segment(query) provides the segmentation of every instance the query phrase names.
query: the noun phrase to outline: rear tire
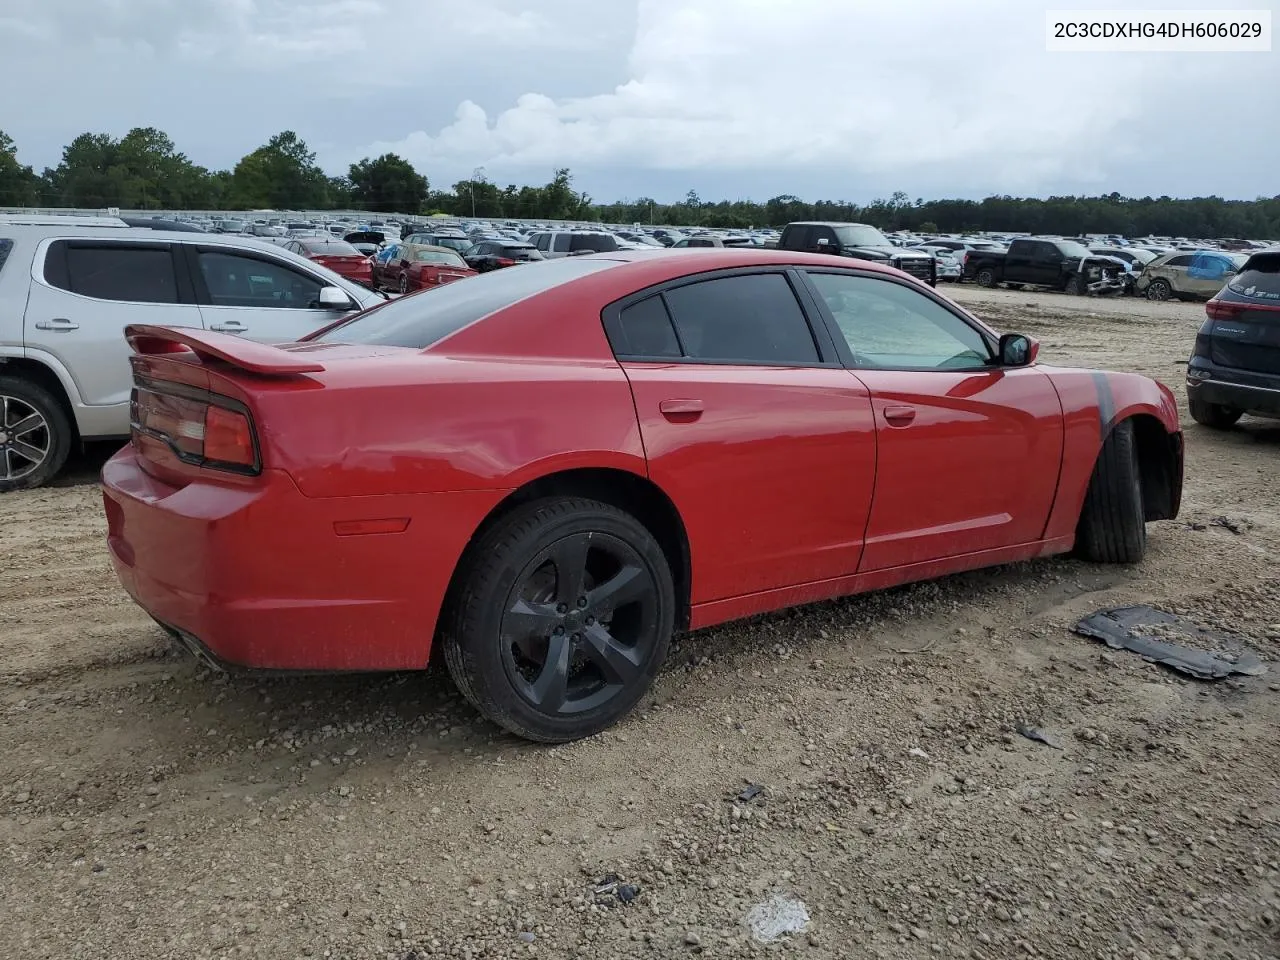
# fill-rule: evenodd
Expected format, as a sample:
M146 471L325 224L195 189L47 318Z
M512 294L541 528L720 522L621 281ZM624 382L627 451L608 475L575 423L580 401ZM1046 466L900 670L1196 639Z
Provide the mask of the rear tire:
M18 377L0 376L0 437L4 438L0 443L0 493L43 486L60 472L70 452L73 436L70 422L62 406L50 392L36 383Z
M1193 420L1200 424L1214 429L1225 430L1233 426L1243 416L1243 411L1223 405L1211 403L1203 400L1198 397L1189 395L1188 400L1189 411Z
M1108 563L1136 563L1144 558L1146 546L1145 510L1142 495L1140 470L1132 421L1126 420L1116 425L1101 447L1086 494L1077 529L1076 551L1085 560Z
M556 497L528 503L494 525L469 549L441 623L441 640L448 669L461 693L490 721L522 737L540 742L567 742L605 730L631 711L648 689L667 652L674 627L676 601L673 581L664 553L652 534L632 516L611 505L578 497Z
M994 271L990 268L982 268L976 273L975 280L980 286L988 288L995 288L997 285L997 280Z

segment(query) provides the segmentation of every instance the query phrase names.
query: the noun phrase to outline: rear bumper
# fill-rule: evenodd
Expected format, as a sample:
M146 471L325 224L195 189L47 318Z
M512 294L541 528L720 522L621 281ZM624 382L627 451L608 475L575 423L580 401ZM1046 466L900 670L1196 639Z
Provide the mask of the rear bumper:
M1249 413L1272 417L1280 417L1280 376L1238 371L1207 364L1198 358L1189 365L1186 381L1188 396L1197 398L1205 402L1233 408Z
M368 671L424 668L428 662L436 619L458 560L475 527L502 494L494 491L367 498L306 498L286 473L271 470L243 485L196 481L179 488L165 484L143 470L131 445L109 460L101 473L110 557L123 587L142 608L190 647L193 642L204 648L210 660L239 667L307 671ZM335 522L405 517L408 522L402 533L338 535Z

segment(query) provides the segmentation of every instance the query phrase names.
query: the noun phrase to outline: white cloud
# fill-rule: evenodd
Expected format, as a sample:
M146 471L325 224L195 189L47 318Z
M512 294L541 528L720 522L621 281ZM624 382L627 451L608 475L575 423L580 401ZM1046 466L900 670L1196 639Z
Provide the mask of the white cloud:
M453 122L434 132L422 129L358 147L350 155L395 151L429 170L462 176L477 164L495 172L630 166L657 170L791 172L792 182L837 177L949 182L954 190L1040 191L1059 183L1105 187L1117 165L1158 144L1136 138L1137 124L1155 110L1171 114L1163 147L1175 148L1218 119L1246 78L1277 78L1273 58L1235 55L1051 55L1044 50L1044 9L1020 0L980 3L850 3L810 0L642 0L628 64L631 78L606 94L556 100L532 92L492 115L469 100L459 105Z
M134 125L160 126L198 163L225 168L284 127L298 131L332 173L366 156L393 150L409 158L439 186L466 177L478 165L500 182L543 182L564 165L593 196L676 196L693 186L708 198L781 194L865 200L900 188L915 196L1107 191L1248 196L1274 189L1274 160L1280 149L1272 117L1280 77L1275 54L1050 54L1045 51L1044 7L1024 0L896 0L539 0L486 0L483 4L402 0L0 0L0 37L22 39L3 46L8 75L36 79L0 93L0 119L27 164L53 165L63 145L85 129L121 135ZM1098 6L1091 0L1051 0L1048 6ZM1238 5L1238 0L1197 0L1197 7ZM1168 0L1130 0L1126 5L1168 6Z

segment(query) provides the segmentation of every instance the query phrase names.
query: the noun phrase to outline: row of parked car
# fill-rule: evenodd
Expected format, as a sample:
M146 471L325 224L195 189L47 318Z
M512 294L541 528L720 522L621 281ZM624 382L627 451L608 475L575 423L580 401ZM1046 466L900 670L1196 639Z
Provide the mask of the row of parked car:
M0 491L41 485L59 473L75 443L128 435L131 424L129 348L121 334L126 324L143 323L193 327L264 342L289 342L401 294L409 294L506 268L592 253L657 249L662 244L629 239L605 230L552 229L500 232L491 225L429 222L393 228L364 223L341 237L312 223L269 237L223 232L139 229L118 218L0 217ZM1156 300L1178 295L1211 298L1187 378L1193 417L1212 426L1230 425L1244 412L1280 413L1280 249L1247 254L1218 250L1173 250L1160 256L1135 245L1117 246L1143 265L1132 288ZM931 286L943 279L941 251L961 254L961 276L985 285L1046 286L1077 293L1117 292L1115 260L1073 240L1016 237L1005 247L994 239L934 237L909 246L869 225L825 222L790 223L768 244L786 250L822 253L892 266ZM711 246L737 246L716 235Z

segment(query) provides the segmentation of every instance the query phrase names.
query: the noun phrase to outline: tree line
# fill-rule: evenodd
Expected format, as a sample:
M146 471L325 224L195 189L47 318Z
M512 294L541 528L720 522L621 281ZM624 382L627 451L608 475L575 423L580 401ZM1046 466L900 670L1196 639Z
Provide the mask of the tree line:
M60 163L39 173L19 162L14 141L0 130L0 206L149 209L160 210L297 210L350 209L406 214L443 213L462 217L573 220L740 228L781 225L799 219L867 222L883 229L928 232L1012 231L1066 235L1090 233L1200 237L1280 238L1280 196L1243 201L1218 198L1124 197L1116 193L1093 197L1075 197L912 200L903 192L862 205L832 200L807 201L786 193L762 203L748 200L704 201L694 190L673 204L647 197L603 204L574 189L569 169L556 170L550 182L539 186L492 183L480 171L446 189L437 189L406 160L392 152L351 165L345 175L327 175L306 143L294 131L283 131L239 160L231 170L210 170L191 161L162 130L140 126L118 139L102 133L82 133L64 148Z

